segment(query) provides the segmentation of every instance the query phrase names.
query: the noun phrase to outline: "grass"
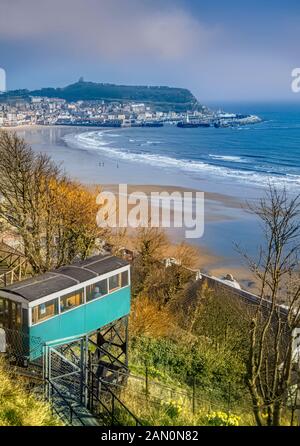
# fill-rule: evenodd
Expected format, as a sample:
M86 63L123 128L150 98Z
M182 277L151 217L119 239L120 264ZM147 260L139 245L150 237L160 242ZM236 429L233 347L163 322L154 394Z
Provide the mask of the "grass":
M247 426L255 424L250 408L243 410L229 410L221 404L215 404L200 398L197 399L194 409L191 395L184 392L181 394L180 390L171 392L162 386L152 384L149 388L148 396L142 389L138 391L136 382L129 381L126 390L123 390L122 399L143 424L149 426L194 426L221 425L225 426L230 425L242 425Z
M148 373L148 386L146 392L146 382L142 367L137 366L133 366L130 371L135 373L129 377L126 388L122 392L121 399L130 409L145 425L162 426L180 426L189 425L194 426L217 425L240 425L247 426L256 425L252 412L251 406L248 401L240 402L226 402L221 396L217 397L209 388L202 388L196 387L193 398L193 388L182 382L175 380L160 370L150 367Z
M35 395L28 392L23 382L16 378L6 366L3 360L0 360L0 426L54 426L61 425L61 423L57 418L52 415L49 405L43 401L38 399Z

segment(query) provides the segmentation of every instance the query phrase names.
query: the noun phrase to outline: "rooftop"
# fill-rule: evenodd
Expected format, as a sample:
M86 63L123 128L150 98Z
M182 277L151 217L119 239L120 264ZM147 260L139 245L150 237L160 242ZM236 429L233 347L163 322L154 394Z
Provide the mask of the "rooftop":
M23 281L17 282L7 287L0 289L0 291L8 292L22 297L30 302L34 301L38 299L66 289L112 271L113 271L129 264L128 262L120 258L107 254L109 255L100 255L91 257L83 261L79 261L59 268L55 270L34 277Z

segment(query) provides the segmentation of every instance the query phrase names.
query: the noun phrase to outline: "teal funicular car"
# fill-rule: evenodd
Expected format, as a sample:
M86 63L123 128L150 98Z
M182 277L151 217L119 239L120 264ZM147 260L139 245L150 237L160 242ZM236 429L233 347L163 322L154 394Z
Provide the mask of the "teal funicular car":
M130 265L123 259L110 255L99 255L60 268L11 285L0 289L0 326L6 333L6 341L9 348L21 350L29 360L37 358L42 355L43 347L47 343L76 337L91 333L110 323L128 315L130 311Z

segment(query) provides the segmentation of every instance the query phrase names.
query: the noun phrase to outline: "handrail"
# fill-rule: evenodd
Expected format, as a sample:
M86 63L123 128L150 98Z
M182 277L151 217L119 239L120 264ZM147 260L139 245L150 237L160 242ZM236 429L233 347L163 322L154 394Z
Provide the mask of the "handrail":
M114 404L114 400L117 400L118 402L133 419L134 419L136 426L142 426L142 424L135 416L114 393L109 390L111 389L106 388L105 390L109 392L111 395L113 399L113 406ZM93 389L90 389L90 385L89 387L86 383L83 383L83 387L87 388L88 390L101 406L106 410L109 415L111 415L113 420L116 419L114 413L114 411L111 412L105 404L101 400L97 394L95 394ZM98 381L102 384L103 384L99 379Z
M26 267L28 263L28 261L25 257L19 264L8 270L0 275L0 281L2 281L5 287L6 285L7 287L7 279L10 275L10 283L11 285L14 281L14 276L18 274L17 280L20 280L22 275L22 269L24 266Z
M99 403L101 404L108 413L110 413L109 409L108 408L98 396L99 395L97 395L93 393L93 388L91 391L90 386L88 386L84 381L82 384L84 388L85 388L92 393L92 395L98 402Z
M112 391L106 383L100 379L99 378L89 367L85 366L86 370L91 374L94 379L104 387L105 391L106 391L111 394L112 398L118 402L125 410L134 420L136 424L136 426L142 426L141 422L130 410ZM109 411L97 395L94 394L94 389L91 390L89 386L85 383L83 383L86 388L92 392L93 397L95 397L99 403L103 406Z
M57 392L60 397L66 404L70 411L70 423L71 421L71 424L73 419L72 414L75 414L75 416L80 422L84 427L84 423L81 418L76 412L70 403L65 397L60 390L59 391L55 385L54 385L52 381L49 380L49 378L46 378L46 381L50 384L51 388L51 398L53 395L53 389ZM51 406L60 417L60 412L55 408L54 404L51 404Z
M7 271L8 272L9 272L13 271L21 266L22 266L26 263L28 263L28 262L27 258L24 258L20 263L16 265L12 268ZM11 266L18 260L20 259L15 259L13 263L12 262ZM5 258L6 259L1 259L1 262L5 261L7 259Z

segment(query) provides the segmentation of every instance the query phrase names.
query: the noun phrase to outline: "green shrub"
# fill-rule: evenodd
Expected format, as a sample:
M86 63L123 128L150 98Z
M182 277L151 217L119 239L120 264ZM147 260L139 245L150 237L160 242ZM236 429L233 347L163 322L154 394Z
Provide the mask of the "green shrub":
M232 414L227 414L223 412L219 411L215 412L213 412L210 414L206 416L206 424L210 426L238 426L240 421L240 417L237 416Z
M133 367L139 373L145 372L147 366L149 378L167 383L176 382L184 386L190 387L195 383L198 391L210 392L214 398L227 404L229 398L232 403L245 399L245 393L246 391L244 381L244 369L238 357L227 351L219 351L217 354L215 347L208 342L202 339L192 346L176 342L170 339L153 339L142 337L132 340L130 356Z

